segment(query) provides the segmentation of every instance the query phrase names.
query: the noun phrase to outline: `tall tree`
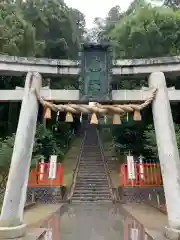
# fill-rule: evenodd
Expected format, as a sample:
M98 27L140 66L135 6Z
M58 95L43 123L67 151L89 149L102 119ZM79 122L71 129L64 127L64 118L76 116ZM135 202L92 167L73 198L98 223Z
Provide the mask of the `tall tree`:
M5 1L1 1L0 6L0 53L5 54L19 56L38 56L52 58L73 58L77 59L80 43L82 42L85 24L84 15L76 9L72 9L67 7L63 0L29 0L25 1L21 0L7 0ZM0 111L1 111L0 118L0 127L1 137L12 132L7 130L9 125L9 129L15 129L17 122L10 120L7 115L11 116L11 107L7 106L10 104L1 104ZM16 85L22 85L24 80L20 78L3 76L1 77L0 86L1 89L14 89ZM56 87L72 88L72 83L66 80L66 84L61 84L61 81L53 81L57 83ZM19 112L18 109L13 113L16 120ZM13 128L11 127L11 123L13 124Z
M117 24L111 33L112 38L116 44L117 48L116 51L117 57L130 58L157 57L161 56L174 55L178 55L180 50L179 46L180 38L179 26L180 22L180 17L179 12L173 12L173 10L164 8L153 8L150 6L146 6L148 7L141 8L134 14L131 16L125 17L122 21Z
M45 41L45 48L43 56L54 58L76 58L78 53L79 47L80 42L82 37L84 24L83 21L83 14L76 10L67 7L63 0L49 0L51 1L42 0L38 1L34 0L27 0L24 4L23 9L25 18L34 25L36 29L37 39Z
M180 8L180 1L178 0L164 0L164 5L170 7L175 8L173 9L177 9Z
M126 12L120 14L120 18L108 32L108 24L104 25L103 33L106 39L110 39L114 49L114 56L117 58L143 58L158 57L174 55L179 55L180 49L180 33L179 29L180 19L180 11L178 10L174 11L172 8L152 6L143 0L135 0ZM136 154L144 153L148 157L157 156L157 149L155 139L155 133L152 127L152 118L151 109L147 109L145 115L141 124L133 123L129 119L129 124L124 124L120 127L114 129L113 134L117 143L129 150L130 149ZM118 84L121 88L132 89L139 89L142 85L147 84L147 79L137 79L133 80L127 79L129 80L123 80ZM177 106L173 107L178 114L179 111ZM177 121L179 114L174 117L175 122ZM179 132L176 126L177 134L177 138L179 138ZM144 132L145 139L143 136Z

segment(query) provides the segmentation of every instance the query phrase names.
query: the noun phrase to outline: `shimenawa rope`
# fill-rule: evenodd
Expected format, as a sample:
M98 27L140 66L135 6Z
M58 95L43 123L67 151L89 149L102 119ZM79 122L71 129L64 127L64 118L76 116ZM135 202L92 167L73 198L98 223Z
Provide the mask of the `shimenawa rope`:
M151 103L154 99L155 98L157 89L152 89L152 91L151 95L144 103L140 104L125 104L121 105L117 104L113 105L105 105L98 103L93 104L95 105L77 104L58 104L58 105L51 102L46 101L41 97L37 96L37 97L39 101L43 106L45 110L45 114L44 117L48 119L49 118L51 118L51 110L58 112L66 112L66 122L73 122L73 114L82 113L88 114L92 114L91 120L91 124L98 124L98 120L97 115L98 114L106 116L109 115L113 115L113 124L121 124L121 116L122 116L128 112L134 112L134 114L133 118L136 122L141 120L141 114L140 112Z

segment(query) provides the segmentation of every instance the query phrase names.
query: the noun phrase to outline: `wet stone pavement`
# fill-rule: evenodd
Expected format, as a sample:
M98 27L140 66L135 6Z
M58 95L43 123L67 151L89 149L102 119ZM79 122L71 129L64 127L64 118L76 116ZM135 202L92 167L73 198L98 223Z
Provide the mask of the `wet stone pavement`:
M41 225L42 228L47 228L48 230L44 236L39 239L43 240L107 240L153 240L145 232L143 226L139 223L119 205L111 204L96 204L98 203L88 204L83 203L79 204L67 204L63 205L59 211L54 214Z

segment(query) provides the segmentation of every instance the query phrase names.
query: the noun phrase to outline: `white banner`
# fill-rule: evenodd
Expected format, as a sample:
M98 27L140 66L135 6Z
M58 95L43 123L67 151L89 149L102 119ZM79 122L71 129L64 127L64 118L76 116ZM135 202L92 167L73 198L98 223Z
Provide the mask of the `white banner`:
M136 228L131 228L131 239L134 240L138 240L138 229Z
M133 156L127 156L127 163L128 175L128 179L136 179L135 172L135 165Z
M144 170L143 161L143 157L144 156L140 155L139 160L139 166L140 176L141 180L144 180Z
M48 229L46 232L45 237L44 235L45 239L46 240L52 240L53 238L53 236L52 229Z
M50 161L49 174L49 178L51 179L55 179L56 177L57 162L57 155L51 155Z
M45 165L44 164L44 160L42 159L40 163L40 181L42 181L44 176Z

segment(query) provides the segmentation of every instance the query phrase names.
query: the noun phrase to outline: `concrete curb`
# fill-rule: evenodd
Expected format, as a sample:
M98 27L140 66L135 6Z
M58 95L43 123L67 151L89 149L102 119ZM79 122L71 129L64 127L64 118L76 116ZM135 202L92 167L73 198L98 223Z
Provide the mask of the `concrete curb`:
M18 226L12 227L0 227L0 239L14 239L19 238L25 236L27 228L27 225L25 224L23 224Z
M30 228L41 228L44 222L50 218L52 214L53 214L60 210L63 205L67 203L68 202L64 202L61 204L60 202L60 205L59 210L54 211L48 215L36 222L31 224L27 224L27 227Z
M35 205L36 205L36 202L31 202L33 203L29 203L25 205L24 210L26 210L30 208Z

